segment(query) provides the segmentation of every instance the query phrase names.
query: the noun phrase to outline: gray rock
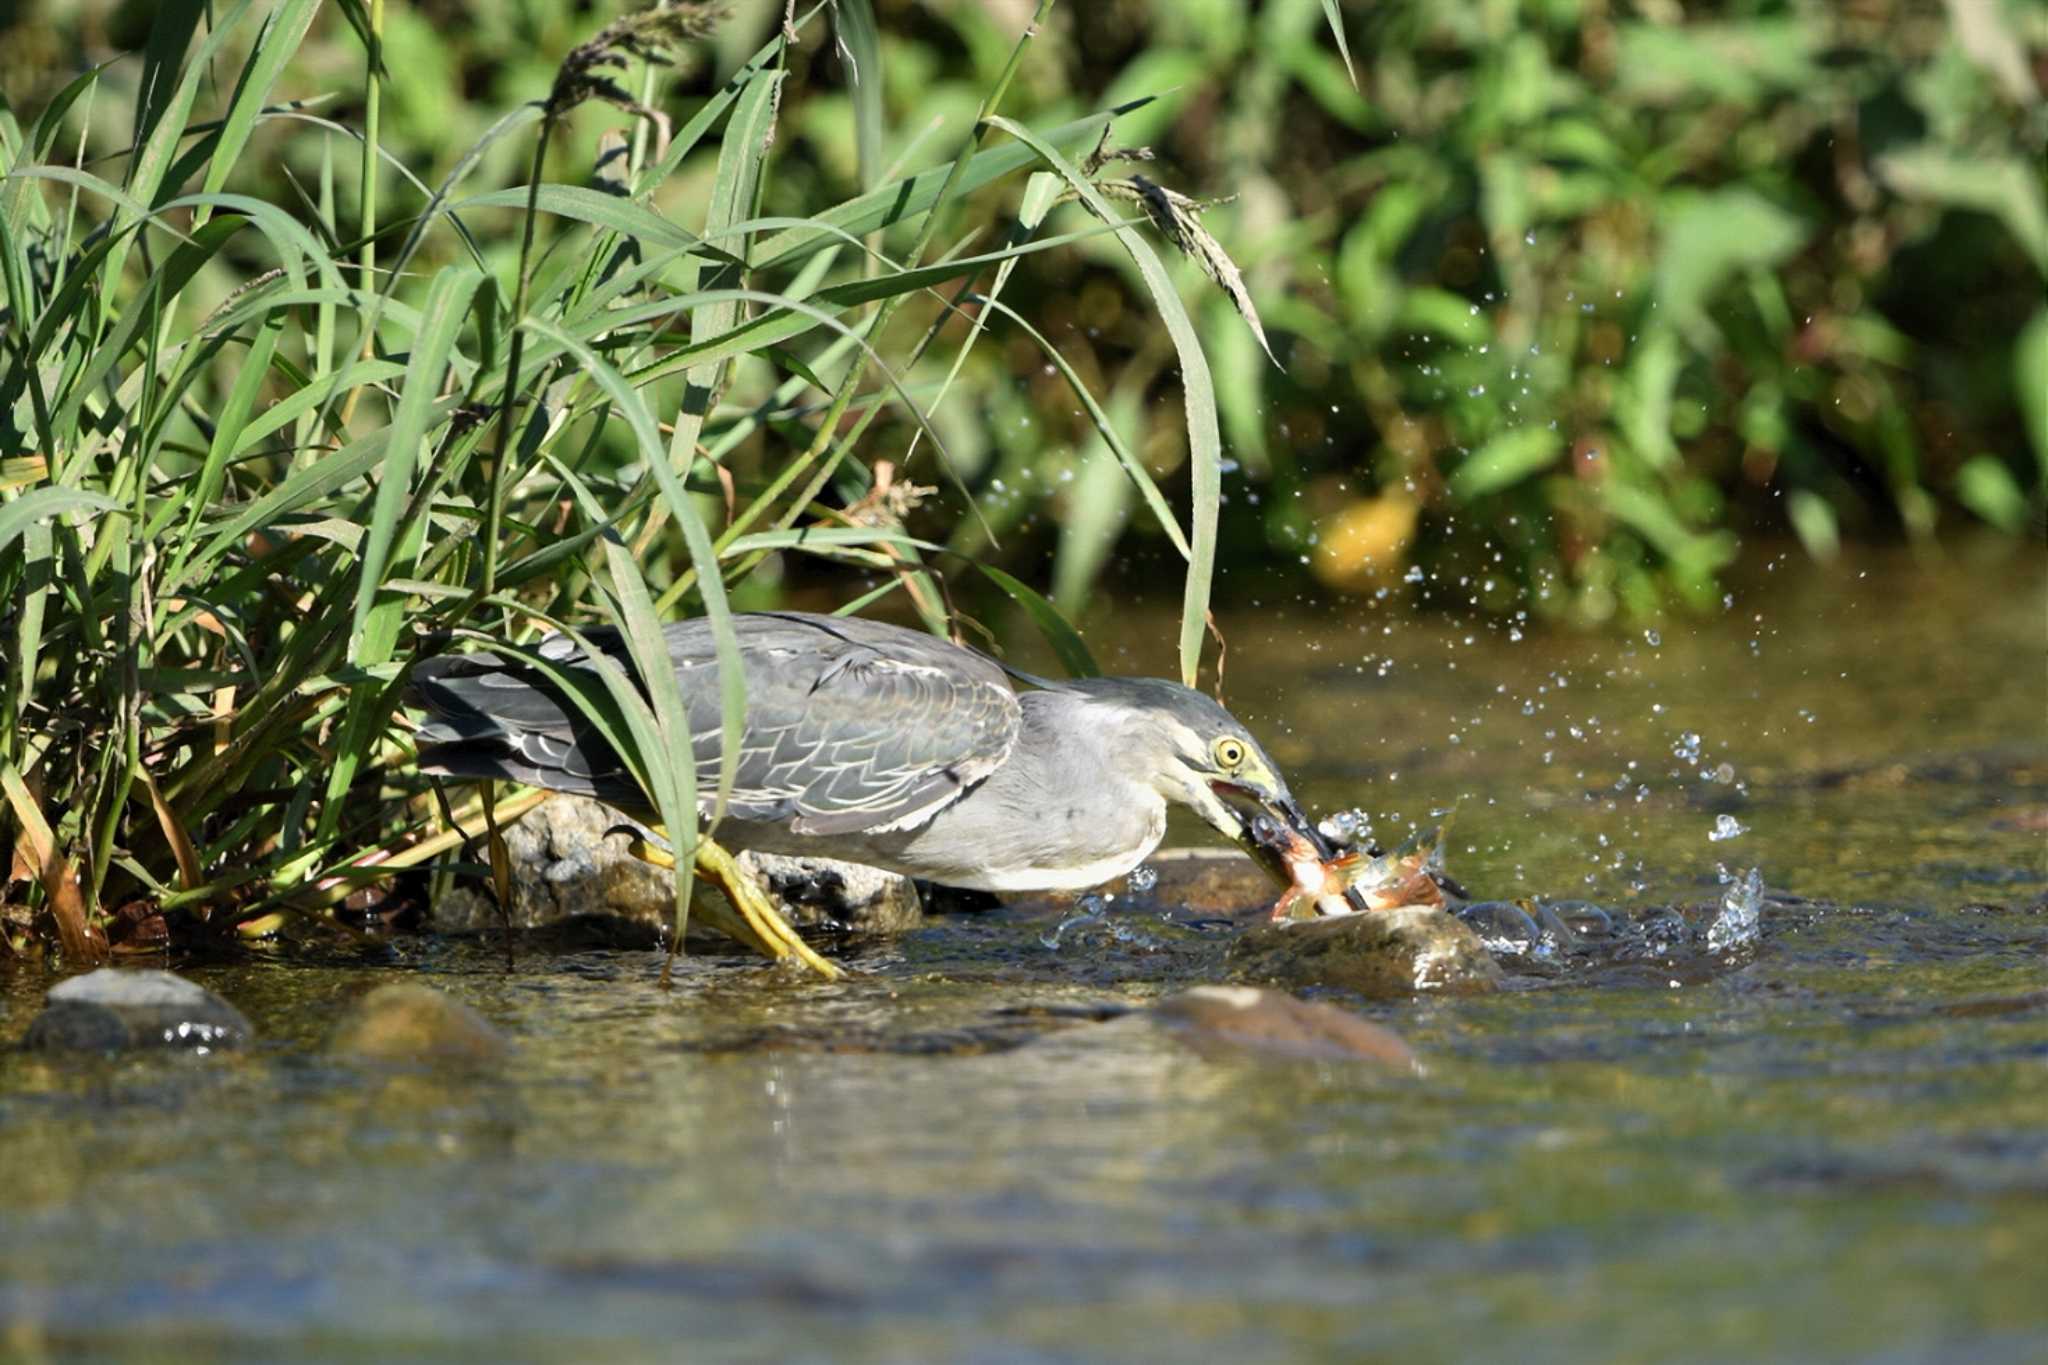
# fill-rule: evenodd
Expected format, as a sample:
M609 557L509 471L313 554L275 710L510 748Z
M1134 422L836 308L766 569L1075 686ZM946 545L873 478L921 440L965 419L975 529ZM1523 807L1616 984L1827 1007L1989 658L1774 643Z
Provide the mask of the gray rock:
M509 1046L501 1033L474 1009L429 986L408 982L382 985L355 1001L336 1028L328 1044L329 1054L353 1060L378 1062L478 1064L496 1062L508 1054Z
M751 869L797 927L826 927L865 933L892 934L919 926L924 916L917 889L909 878L870 867L828 859L761 854L749 851L738 856L742 865Z
M514 928L542 928L585 917L607 918L652 926L668 924L674 907L671 874L631 856L625 837L604 835L621 817L604 805L585 798L556 795L502 830L511 862ZM860 932L891 933L914 925L922 919L916 891L908 879L874 869L822 859L774 857L749 853L740 858L761 875L797 927L832 926ZM435 926L457 931L496 928L501 923L496 906L483 888L465 883L441 899L432 910Z
M159 1047L203 1052L239 1046L254 1034L246 1018L221 997L171 972L153 969L101 968L62 982L47 993L45 1007L31 1023L21 1043L24 1048L44 1050L112 1051Z
M673 901L668 874L629 855L623 837L606 838L604 832L620 818L600 802L556 795L502 829L511 867L512 903L509 914L514 927L528 929L554 925L581 916L611 916L655 922L666 919ZM497 907L485 888L465 882L440 899L431 910L435 926L456 931L495 928L501 923Z
M1281 992L1246 986L1198 986L1161 1001L1149 1013L1152 1020L1204 1053L1252 1051L1310 1058L1355 1060L1419 1075L1423 1067L1405 1042L1388 1029L1329 1004L1302 1001Z
M1474 932L1441 908L1407 907L1398 909L1259 926L1233 944L1227 959L1243 978L1294 986L1331 986L1353 990L1372 999L1392 999L1425 992L1476 993L1496 988L1501 971Z

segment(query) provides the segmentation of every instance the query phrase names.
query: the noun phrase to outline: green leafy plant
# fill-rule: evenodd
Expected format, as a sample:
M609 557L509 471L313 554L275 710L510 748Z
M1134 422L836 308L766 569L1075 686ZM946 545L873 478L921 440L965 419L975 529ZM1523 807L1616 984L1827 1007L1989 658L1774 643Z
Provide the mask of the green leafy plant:
M1589 623L1720 601L1720 578L1745 545L1796 537L1821 558L1853 539L2039 527L2045 504L2043 196L2048 120L2039 71L2048 33L2037 7L1995 0L1837 7L1772 0L1614 8L1565 0L1354 3L1202 1L1177 5L1125 3L1062 10L1064 59L1023 92L1011 117L1057 119L1073 108L1162 92L1118 124L1118 140L1150 149L1142 172L1215 202L1202 219L1230 249L1278 366L1191 256L1165 261L1210 359L1223 449L1222 583L1383 588L1459 607L1477 606ZM1047 557L1069 607L1115 554L1157 563L1179 553L1136 485L1104 467L1129 457L1169 499L1204 475L1184 426L1173 350L1158 328L1152 285L1105 240L1076 252L1021 260L1009 290L1060 357L1049 370L1033 347L978 352L963 373L980 419L939 415L987 519L946 528L948 543L1019 566ZM972 54L988 42L979 7L961 7L917 52L938 78L896 97L903 112L946 100L963 64L939 55L949 40ZM1069 371L1110 394L1114 439L1065 396ZM798 118L822 167L834 165L826 114ZM1119 209L1144 210L1145 193L1127 183Z
M1022 604L1076 670L1094 666L1063 616L1019 579L908 533L862 442L879 415L899 416L947 469L947 442L907 372L927 356L972 290L992 308L1018 261L1099 238L1116 241L1144 271L1184 367L1190 427L1204 432L1190 535L1154 488L1150 506L1188 558L1184 671L1197 670L1217 521L1215 411L1193 325L1149 244L1069 159L1104 141L1115 110L1034 128L997 114L1051 2L1012 43L955 152L914 174L881 167L883 53L865 0L794 11L673 122L660 86L718 32L719 7L663 0L570 47L543 93L492 120L430 180L381 140L412 91L396 58L417 59L382 0L342 6L361 72L360 124L313 112L333 90L283 97L303 45L323 42L311 0L241 1L214 13L186 4L159 8L132 88L109 66L85 70L28 120L0 116L4 482L0 482L1 836L19 853L6 890L82 960L159 920L265 926L275 905L321 905L495 832L530 796L500 805L488 789L458 808L416 776L400 699L413 660L475 638L515 651L554 679L623 755L685 852L702 803L720 808L733 771L699 772L659 628L669 611L708 616L720 645L726 755L745 713L728 600L769 557L800 553L881 576L852 608L900 588L935 630L952 629L934 550ZM782 97L827 21L836 23L868 187L809 213L773 212ZM1051 167L1100 219L1047 235L1033 215L991 247L956 225L965 198L1037 164ZM572 678L528 647L540 632L617 629L633 664ZM777 955L807 949L720 911L720 926ZM507 190L474 187L525 145L528 178ZM590 157L562 149L587 115L606 119ZM110 149L101 100L133 110ZM678 933L690 902L691 857L676 875Z

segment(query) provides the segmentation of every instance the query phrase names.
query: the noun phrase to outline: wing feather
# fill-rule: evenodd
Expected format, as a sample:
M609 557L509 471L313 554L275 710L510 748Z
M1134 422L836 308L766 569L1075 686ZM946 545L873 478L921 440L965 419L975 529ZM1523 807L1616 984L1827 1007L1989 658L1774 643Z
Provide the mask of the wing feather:
M928 818L1002 764L1015 742L1022 714L1002 669L984 655L919 632L865 620L794 613L753 613L734 617L747 677L747 709L729 812L738 819L786 822L795 832L825 835L908 827ZM506 776L535 785L597 796L630 809L644 808L622 761L541 676L497 655L475 654L431 660L415 671L412 698L432 714L421 730L423 769L461 776ZM720 759L722 712L715 645L706 621L677 622L665 632L701 777L707 787ZM550 636L540 650L572 668L584 655L567 636ZM625 663L626 650L613 632L590 632L591 646Z

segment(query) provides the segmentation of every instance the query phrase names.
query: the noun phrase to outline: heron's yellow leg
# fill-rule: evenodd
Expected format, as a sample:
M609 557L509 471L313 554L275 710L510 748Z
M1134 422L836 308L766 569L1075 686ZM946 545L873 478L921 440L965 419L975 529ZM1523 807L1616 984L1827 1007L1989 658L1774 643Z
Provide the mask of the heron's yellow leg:
M793 956L825 979L836 979L842 975L841 969L815 952L790 925L752 875L747 872L728 851L714 841L706 839L698 842L696 864L698 873L717 885L734 909L768 946L767 951L775 957Z
M842 970L815 952L791 927L758 884L727 850L711 839L699 839L695 855L695 873L718 887L730 908L704 901L698 910L713 927L774 960L793 957L825 979L838 979ZM674 854L645 840L634 839L632 853L651 864L672 870ZM656 826L654 831L666 840L666 831Z

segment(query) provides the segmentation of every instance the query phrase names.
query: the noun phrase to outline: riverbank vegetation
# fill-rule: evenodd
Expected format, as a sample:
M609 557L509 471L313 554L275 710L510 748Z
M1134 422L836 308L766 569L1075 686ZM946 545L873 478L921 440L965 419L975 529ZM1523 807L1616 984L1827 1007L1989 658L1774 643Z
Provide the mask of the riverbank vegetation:
M971 4L464 6L391 0L48 4L9 33L0 191L0 835L13 853L0 943L52 936L79 960L187 927L264 932L285 903L328 905L439 858L487 864L497 811L414 778L400 694L412 660L468 641L606 624L625 632L648 685L617 675L579 698L682 830L699 786L654 636L660 619L772 603L827 571L852 609L880 600L941 630L1014 603L1076 671L1093 665L1061 610L1081 605L1117 553L1182 582L1181 666L1196 675L1208 599L1234 582L1458 594L1485 609L1592 621L1707 600L1750 529L1788 526L1821 557L1845 534L1933 535L1970 518L2019 534L2038 522L2048 461L2048 220L2041 189L2043 20L1995 0L1925 6L1458 4ZM745 703L732 669L727 727Z

